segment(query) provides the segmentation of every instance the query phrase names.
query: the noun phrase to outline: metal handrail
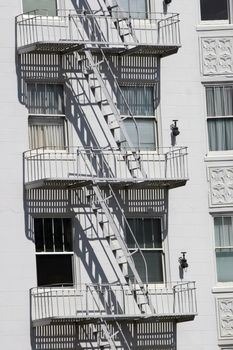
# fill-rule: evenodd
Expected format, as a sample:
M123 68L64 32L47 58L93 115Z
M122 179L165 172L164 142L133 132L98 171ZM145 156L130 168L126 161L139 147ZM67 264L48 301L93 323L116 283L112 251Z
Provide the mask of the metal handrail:
M31 305L31 319L33 321L57 317L67 318L71 317L84 318L96 317L98 318L111 316L115 318L119 316L131 317L133 316L138 317L141 313L137 305L134 297L140 299L142 295L142 291L138 288L132 293L127 285L113 284L93 284L88 283L72 286L55 286L35 287L30 289ZM196 294L196 289L195 282L191 281L181 283L173 282L168 282L162 286L150 286L148 293L154 306L154 312L145 307L145 313L141 316L166 316L170 315L187 316L189 315L194 317L197 313Z
M130 180L132 177L129 171L123 155L119 149L69 147L63 149L59 149L55 147L44 147L33 150L25 151L23 155L24 159L25 183L45 178L56 179L76 179L80 178L93 179L121 181ZM147 180L171 180L188 179L187 160L187 147L177 147L175 148L170 147L166 148L159 148L155 151L140 151L141 161L146 172ZM133 165L135 161L130 151L124 150L127 155L127 161ZM141 174L136 172L135 177L140 181L144 179ZM82 165L89 159L90 165L89 170ZM92 158L89 158L90 154L92 154Z
M129 231L131 236L133 239L136 246L136 249L139 254L140 254L143 261L144 266L145 270L145 280L146 292L148 292L148 283L149 285L148 278L148 266L145 258L135 236L133 232L124 213L124 210L122 209L120 204L114 191L113 190L112 186L109 183L109 188L118 207L118 208L120 211L123 219ZM129 252L127 244L125 244L126 247Z
M103 45L124 46L135 47L135 40L129 38L123 43L120 38L115 36L116 27L113 24L113 18L108 14L104 14L100 15L83 13L76 13L68 12L63 15L59 14L54 17L48 15L44 16L35 11L25 14L18 15L16 18L16 24L18 28L18 47L39 42L51 42L70 41L88 43L92 45L98 44ZM159 13L151 14L149 19L134 18L127 13L127 16L132 26L134 32L137 32L138 45L170 45L172 44L180 46L179 27L177 26L179 22L179 17L177 13L170 16L163 15ZM71 19L80 23L86 23L89 27L92 36L90 41L90 36L86 39L75 32L76 36L72 37L71 23ZM94 22L106 29L107 38L98 40L99 33L97 25L92 28ZM118 23L119 29L125 31L128 27ZM163 30L167 28L170 30ZM120 20L120 15L118 15Z

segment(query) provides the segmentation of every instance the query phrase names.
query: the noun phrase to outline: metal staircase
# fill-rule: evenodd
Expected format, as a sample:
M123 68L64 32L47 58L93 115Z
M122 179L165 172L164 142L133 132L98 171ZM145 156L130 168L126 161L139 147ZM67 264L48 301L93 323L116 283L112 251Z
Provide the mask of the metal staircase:
M93 55L89 49L84 49L84 53L86 58L88 62L88 66L85 72L86 77L88 82L90 83L90 77L92 74L97 81L99 85L91 85L91 89L103 115L114 137L115 135L115 131L118 130L118 135L119 139L116 141L119 148L121 150L122 156L125 160L126 164L129 157L134 159L133 166L128 168L130 172L133 177L136 176L135 172L137 171L137 176L146 177L146 174L142 167L140 160L140 138L137 123L120 87L108 61L102 49L100 48L101 55L101 60L95 62ZM100 70L100 65L105 64L114 82L115 86L117 90L117 95L121 97L128 111L128 115L123 117L121 115L119 110L113 100L103 79ZM137 137L137 147L133 144L129 136L126 128L124 122L124 120L129 118L132 120L134 124ZM105 102L105 109L106 107L106 102L108 107L110 107L107 112L104 111L103 106L103 102ZM121 146L123 144L127 145L127 147L123 149ZM119 138L123 135L123 139Z
M108 12L112 18L114 25L117 30L122 41L124 43L125 36L130 36L136 44L137 42L138 44L138 40L132 26L131 21L129 16L124 15L124 11L120 6L116 0L115 0L113 4L111 6L108 0L104 0L104 2L107 8Z
M155 310L148 295L148 280L147 263L138 243L125 216L113 189L110 184L107 184L107 189L108 195L104 197L100 187L94 181L88 190L87 188L86 196L89 201L93 211L96 215L99 223L120 268L131 291L134 296L135 301L141 313L155 314ZM86 47L82 50L87 63L85 69L84 74L92 92L105 120L114 137L117 129L119 138L122 134L124 139L117 140L118 147L132 177L137 176L144 178L146 175L142 167L138 151L140 151L140 141L138 129L136 121L107 59L102 48L99 45L98 52L102 57L96 61L92 53L91 48ZM122 117L119 110L112 98L101 74L100 68L104 63L107 70L111 77L117 90L117 96L120 95L128 111L128 117ZM135 243L136 248L133 253L129 251L125 238L120 230L114 217L108 205L110 198L114 203L114 205L118 208L117 212L121 215L122 223L127 229ZM133 258L134 253L140 253L145 268L146 284L144 285L136 268ZM101 328L109 345L112 350L117 349L114 340L114 335L110 331L107 322L101 319ZM136 149L129 136L123 121L130 117L135 126L137 137L137 145ZM130 35L134 38L129 22L124 23L128 29L128 32L121 33L119 32L122 42L124 42L124 35ZM117 29L121 28L118 22L127 20L123 18L117 18L112 20ZM109 6L107 1L104 1L111 15L113 9L119 5ZM137 285L140 289L142 294L140 299L135 292ZM133 167L129 167L128 156L134 159ZM106 113L103 109L103 103L107 104L109 108ZM127 150L122 148L122 143L127 144ZM133 278L130 279L128 273L129 268ZM98 215L100 211L104 214L99 217ZM91 81L98 84L92 85ZM118 324L119 331L122 327Z

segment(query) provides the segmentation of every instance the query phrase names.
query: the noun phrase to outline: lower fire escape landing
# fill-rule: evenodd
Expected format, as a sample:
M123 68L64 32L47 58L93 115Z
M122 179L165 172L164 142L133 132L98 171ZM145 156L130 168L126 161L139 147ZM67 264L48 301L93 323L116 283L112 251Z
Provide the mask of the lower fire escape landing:
M139 288L132 292L128 286L108 284L99 285L91 284L80 285L73 287L64 286L60 287L38 287L32 288L30 292L31 304L31 318L33 327L51 324L78 323L96 323L105 321L110 323L116 321L138 322L147 321L166 321L183 322L193 320L197 313L195 282L179 282L175 283L166 283L160 287L150 288L147 296L154 307L154 313L152 313L142 292Z
M121 151L117 149L108 149L80 148L79 147L60 150L48 148L43 148L24 152L24 181L26 189L35 189L58 188L63 189L84 187L94 183L104 188L109 184L116 189L132 188L136 189L163 188L171 189L177 187L184 186L188 180L187 163L187 147L182 147L160 148L155 151Z

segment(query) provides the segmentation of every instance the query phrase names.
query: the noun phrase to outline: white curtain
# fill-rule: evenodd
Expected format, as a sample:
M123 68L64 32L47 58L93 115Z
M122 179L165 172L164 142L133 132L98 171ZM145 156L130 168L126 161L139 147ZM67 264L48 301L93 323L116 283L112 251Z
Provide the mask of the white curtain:
M211 151L229 150L233 150L233 86L229 85L224 86L218 86L206 87L207 116L209 117L207 121L208 125L209 147ZM228 118L223 118L225 116Z
M134 18L144 18L146 17L147 7L147 1L145 0L119 0L119 2L121 9L131 13L131 16Z
M29 145L31 149L34 149L42 147L53 147L59 149L65 149L65 135L64 118L60 117L35 117L31 116L29 119Z
M210 151L214 151L231 150L233 149L233 118L218 118L214 119L207 119L208 127L209 143L209 147Z
M145 116L153 116L154 114L154 87L150 86L122 86L121 89L133 115L138 116L138 115ZM119 97L119 106L121 114L126 115L128 115L128 111L127 106L121 94Z
M233 222L232 217L216 217L214 220L215 234L216 256L217 270L218 282L224 282L233 281L233 268L232 270L233 262Z
M38 114L64 114L64 104L63 89L63 85L57 84L41 84L38 83L34 84L27 84L27 93L28 99L27 103L29 111L29 113Z

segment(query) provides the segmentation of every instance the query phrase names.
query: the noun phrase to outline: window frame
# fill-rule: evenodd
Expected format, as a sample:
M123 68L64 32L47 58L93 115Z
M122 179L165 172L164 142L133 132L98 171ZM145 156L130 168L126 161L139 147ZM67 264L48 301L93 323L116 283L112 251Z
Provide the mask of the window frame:
M220 25L229 24L233 23L233 4L232 0L227 0L227 7L228 15L228 19L222 20L202 20L201 7L201 0L199 0L199 11L200 23L203 25Z
M153 83L149 84L138 83L134 84L127 81L121 81L120 83L120 87L121 89L125 87L136 87L134 88L141 87L151 87L153 90L153 110L154 114L152 115L133 115L134 119L137 120L137 119L142 120L152 120L154 123L154 148L141 148L141 146L140 145L140 150L148 152L155 152L159 146L158 137L158 117L157 117L155 104L156 98L156 87L157 85ZM131 117L125 114L121 114L120 105L120 92L117 97L118 104L118 108L122 117L128 119Z
M222 87L224 88L228 86L231 86L233 90L233 81L231 82L223 82L219 81L221 82L203 82L204 87L205 103L206 122L207 136L207 144L208 152L210 152L212 154L218 153L217 154L233 152L233 148L228 150L210 150L210 138L208 128L208 120L230 119L232 119L233 121L233 112L232 115L208 115L207 95L207 88ZM232 96L232 105L233 103L233 94ZM224 106L225 104L225 95L224 97Z
M56 9L56 15L46 15L46 11L44 14L39 13L37 14L43 17L54 18L58 17L58 13L60 9L60 1L62 0L53 0L55 1ZM25 16L34 11L39 10L40 12L40 9L34 8L36 9L29 11L25 11L24 13L24 0L21 0L21 3L22 13L26 15ZM41 9L42 11L47 9Z
M151 286L156 286L163 285L166 283L167 277L167 263L166 254L168 253L166 250L166 246L165 242L166 238L163 237L164 228L163 217L162 215L156 215L156 216L143 213L131 214L133 213L125 213L127 221L127 223L129 219L151 219L160 220L161 234L161 248L156 248L152 247L146 248L142 248L140 247L142 252L145 251L149 251L153 252L159 251L161 252L161 256L162 274L163 281L157 282L149 282L147 283ZM125 239L129 252L133 253L135 250L135 248L132 248L128 247L126 233L126 226L125 228ZM135 234L133 228L132 230L135 236ZM139 246L141 245L138 242Z
M57 150L62 151L67 151L69 145L68 124L65 112L66 110L65 88L64 83L62 82L58 82L36 81L32 81L30 80L26 82L26 87L27 103L26 103L28 111L28 135L29 149L33 151L34 150L45 149L50 152L57 151ZM28 85L31 84L38 85L36 84L45 85L58 85L62 86L63 94L62 105L63 103L63 112L65 113L57 113L53 114L49 113L33 113L29 111L28 99ZM60 118L63 122L64 138L64 145L63 147L55 146L43 146L35 148L31 148L30 139L31 138L30 123L32 126L33 122L33 119L31 124L29 120L34 118L38 118L45 119L45 127L46 125L46 118L51 120L52 118L56 119Z
M33 222L34 242L35 247L36 269L36 275L37 273L37 268L38 270L37 261L37 256L70 256L71 262L71 264L72 284L66 285L58 283L55 287L57 286L58 288L61 286L69 288L71 288L75 286L75 280L76 278L75 271L74 256L75 258L74 249L74 226L73 217L61 215L57 216L49 216L45 215L41 214L43 215L38 215L34 216L32 222ZM35 223L35 219L39 219L43 220L48 219L52 220L52 227L53 233L52 231L53 241L53 249L55 248L54 243L54 221L55 219L59 219L63 221L65 219L70 220L71 228L71 240L72 248L71 250L55 251L57 250L51 251L37 251L36 248L35 224ZM43 287L50 287L54 285L39 285L38 280L38 274L37 276L37 282L38 288ZM63 229L64 231L64 226Z
M232 222L232 235L233 233L233 213L232 211L230 212L220 212L212 213L213 232L214 251L215 267L215 271L216 281L218 286L222 286L233 285L233 279L232 277L232 281L220 281L219 282L218 277L217 256L216 255L217 249L225 249L229 248L232 249L232 254L233 252L233 246L231 246L221 247L216 245L215 229L215 225L214 222L215 218L221 218L230 217Z

